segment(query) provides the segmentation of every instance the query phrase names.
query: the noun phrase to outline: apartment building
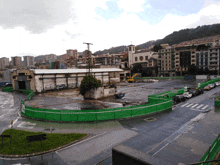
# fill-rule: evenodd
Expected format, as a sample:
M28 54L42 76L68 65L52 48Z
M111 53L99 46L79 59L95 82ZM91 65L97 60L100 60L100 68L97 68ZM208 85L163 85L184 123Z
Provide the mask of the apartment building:
M208 69L212 71L216 70L219 71L219 67L220 63L219 58L220 47L212 47L208 49Z
M162 49L158 51L159 56L158 61L158 71L159 75L164 75L168 76L172 74L174 75L175 73L175 47L168 46L164 49Z
M70 50L66 50L67 59L68 58L73 57L75 59L79 58L78 57L78 52L75 48L75 50L69 49Z
M17 67L21 67L22 65L22 57L16 56L15 57L11 57L11 65L15 67L16 66Z
M30 66L34 66L34 57L32 56L23 56L24 60L24 67L26 67L26 68Z
M4 69L5 67L9 65L9 58L3 57L1 58L0 59L0 69Z

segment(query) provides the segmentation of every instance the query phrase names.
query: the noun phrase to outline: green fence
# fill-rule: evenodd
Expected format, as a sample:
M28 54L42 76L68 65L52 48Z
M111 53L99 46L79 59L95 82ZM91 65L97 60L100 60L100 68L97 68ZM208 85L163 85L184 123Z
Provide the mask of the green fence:
M218 78L204 82L200 83L197 84L197 88L202 88L212 83L214 83L218 81L220 81L220 78Z
M220 106L220 96L216 97L215 98L215 106L218 107Z
M206 152L200 161L201 162L212 160L214 160L220 150L220 133L218 136L210 147ZM204 165L210 165L213 163L201 163L201 165L203 164Z
M24 102L21 102L21 114L25 116L37 119L47 120L54 121L94 121L109 120L122 118L126 118L150 114L166 110L172 108L172 99L168 98L154 98L154 100L149 103L149 104L126 107L113 108L96 110L61 110L43 109L35 108L27 106L24 105Z

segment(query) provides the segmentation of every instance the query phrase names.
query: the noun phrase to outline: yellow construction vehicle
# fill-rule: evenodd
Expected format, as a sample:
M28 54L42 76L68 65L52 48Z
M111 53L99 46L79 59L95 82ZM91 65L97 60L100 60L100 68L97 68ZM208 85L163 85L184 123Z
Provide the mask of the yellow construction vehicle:
M140 74L137 73L135 74L130 78L127 79L127 80L129 83L134 82L134 77L138 76Z

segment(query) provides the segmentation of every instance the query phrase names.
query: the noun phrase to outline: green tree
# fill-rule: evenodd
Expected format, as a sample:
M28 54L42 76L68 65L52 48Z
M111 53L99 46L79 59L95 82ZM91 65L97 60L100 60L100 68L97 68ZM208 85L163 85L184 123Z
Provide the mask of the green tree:
M159 43L159 45L155 45L151 50L155 52L159 52L157 51L163 48L162 47Z
M131 72L134 73L142 73L143 69L142 65L140 64L142 63L138 63L134 64L132 69Z
M90 75L86 76L84 76L82 82L81 80L80 90L80 94L84 96L88 90L89 91L90 89L94 89L97 88L101 86L101 81L96 79L94 76Z
M138 46L137 47L136 45L135 50L140 50L142 48Z

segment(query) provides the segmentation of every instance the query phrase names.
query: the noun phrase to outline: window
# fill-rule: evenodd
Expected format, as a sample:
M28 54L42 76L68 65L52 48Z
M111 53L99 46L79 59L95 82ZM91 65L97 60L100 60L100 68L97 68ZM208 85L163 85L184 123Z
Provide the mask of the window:
M148 60L148 56L145 56L145 60Z
M143 56L140 56L139 59L141 61L143 61Z
M137 57L135 57L135 61L137 61Z

